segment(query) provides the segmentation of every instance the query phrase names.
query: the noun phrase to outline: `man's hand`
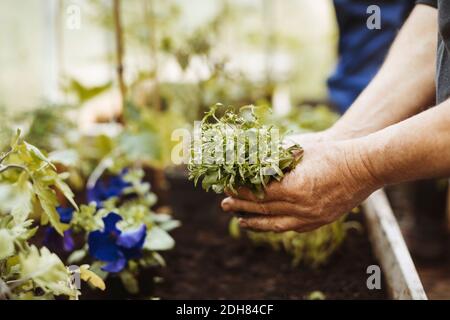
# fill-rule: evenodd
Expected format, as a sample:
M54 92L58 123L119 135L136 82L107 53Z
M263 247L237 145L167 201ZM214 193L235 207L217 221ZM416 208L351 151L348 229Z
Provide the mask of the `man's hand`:
M374 191L384 185L421 179L450 176L450 98L448 100L437 106L399 123L362 138L339 141L311 143L303 145L304 151L304 158L295 169L289 173L279 182L269 184L264 199L260 201L247 190L241 190L237 196L227 198L221 203L224 211L245 212L258 214L241 218L241 226L263 231L284 231L289 230L308 231L333 221L356 206Z
M254 213L240 218L240 226L255 230L280 232L290 230L294 230L302 232L309 231L331 222L358 205L375 190L381 186L381 182L374 177L365 165L357 149L345 140L341 142L323 142L303 144L304 150L304 157L299 165L279 182L269 184L263 200L257 199L249 190L241 189L238 195L226 198L222 203L222 207L225 211Z

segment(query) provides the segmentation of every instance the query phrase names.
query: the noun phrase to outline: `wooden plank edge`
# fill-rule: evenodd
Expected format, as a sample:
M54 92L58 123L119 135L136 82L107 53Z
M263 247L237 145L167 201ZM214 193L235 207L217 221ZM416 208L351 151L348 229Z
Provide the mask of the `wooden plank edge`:
M446 214L447 230L450 231L450 179L448 180L447 197L447 201Z
M405 300L427 300L426 294L412 259L408 250L393 212L386 195L384 191L381 189L373 193L363 204L369 236L375 255L381 265L388 289L388 293L392 299Z

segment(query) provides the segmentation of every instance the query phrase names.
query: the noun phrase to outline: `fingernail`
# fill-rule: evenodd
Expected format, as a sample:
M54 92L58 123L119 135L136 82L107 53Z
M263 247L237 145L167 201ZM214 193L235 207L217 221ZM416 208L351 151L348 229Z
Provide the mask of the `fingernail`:
M244 219L240 218L238 220L240 226L245 228L246 226L247 228L248 224Z
M223 210L226 211L230 210L230 201L228 199L224 199L221 204Z

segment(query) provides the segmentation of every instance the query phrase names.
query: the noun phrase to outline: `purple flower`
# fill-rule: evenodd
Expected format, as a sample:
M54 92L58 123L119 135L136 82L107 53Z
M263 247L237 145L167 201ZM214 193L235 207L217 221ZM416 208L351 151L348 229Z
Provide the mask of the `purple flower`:
M123 232L117 228L116 224L123 219L117 214L112 212L103 218L104 225L104 229L91 232L88 237L88 242L90 254L97 259L108 263L101 268L108 272L119 272L124 269L128 261L128 260L141 257L144 243L146 236L146 227L143 223L137 230L128 232Z
M69 224L71 221L73 217L74 209L71 207L62 207L60 206L56 208L56 209L60 217L60 222L67 224Z
M63 250L67 252L73 251L75 247L74 240L72 234L72 230L67 230L63 233L63 237L52 227L48 227L45 231L43 243L47 247L53 251L59 251ZM57 211L60 217L60 222L67 224L72 220L74 209L70 207L60 207L62 206L56 208Z
M95 202L98 208L102 208L102 202L106 200L111 197L119 196L123 194L123 190L131 185L130 183L125 181L123 178L127 171L125 168L119 175L100 179L96 181L95 185L91 188L87 188L87 203Z

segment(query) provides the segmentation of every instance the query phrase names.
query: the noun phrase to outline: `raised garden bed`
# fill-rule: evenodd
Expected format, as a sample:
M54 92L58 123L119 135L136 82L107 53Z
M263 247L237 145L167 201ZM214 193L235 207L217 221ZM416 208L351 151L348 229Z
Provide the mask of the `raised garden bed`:
M228 232L229 215L221 212L214 214L214 223L202 225L188 220L183 221L183 227L173 232L177 245L175 249L165 254L165 258L170 262L167 267L161 270L160 276L164 278L163 282L155 287L155 295L163 299L305 299L311 292L319 290L324 293L327 299L388 299L385 290L368 290L366 286L366 266L377 263L371 252L371 247L366 234L351 231L341 249L329 262L327 266L314 270L291 266L291 257L282 252L278 252L266 247L256 247L248 241L232 239ZM356 219L364 220L360 214Z
M359 215L352 215L351 218L361 222L364 227L362 232L350 231L347 238L340 251L323 267L314 270L300 267L292 267L290 257L282 252L277 252L264 246L256 248L249 241L232 239L228 232L229 215L216 210L208 213L213 217L208 224L199 224L195 217L206 212L183 212L183 227L175 231L173 235L177 243L176 249L164 255L170 264L158 274L165 280L154 288L154 295L163 299L303 299L308 297L311 292L320 291L329 299L426 299L425 293L384 192L380 190L373 194L364 204L365 212ZM382 290L369 290L366 285L368 275L366 272L367 266L379 263L382 269L383 281ZM182 196L178 201L184 201ZM190 215L193 219L185 218ZM185 197L190 197L188 192Z

